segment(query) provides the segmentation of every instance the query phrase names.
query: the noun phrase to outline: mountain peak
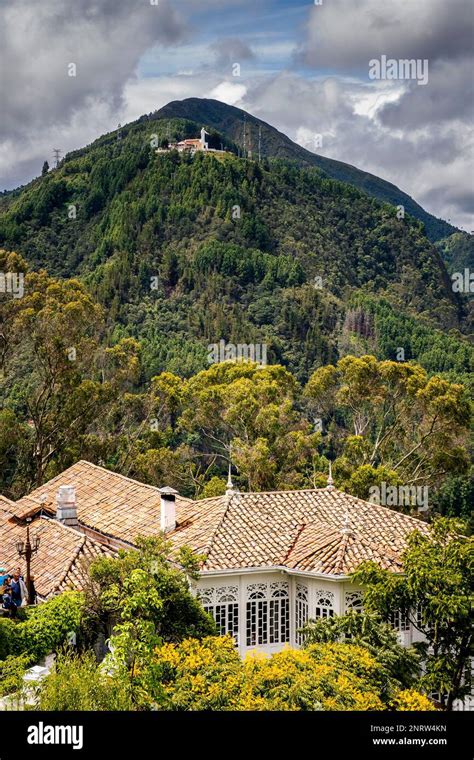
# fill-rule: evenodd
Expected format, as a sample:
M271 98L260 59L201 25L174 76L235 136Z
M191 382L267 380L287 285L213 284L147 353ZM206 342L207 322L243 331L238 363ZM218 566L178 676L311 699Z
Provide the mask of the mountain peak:
M391 183L352 165L313 153L293 141L287 136L268 123L242 109L214 99L193 97L180 100L171 101L153 114L152 118L157 120L177 118L186 119L221 132L243 149L245 127L245 139L247 150L251 147L255 156L260 142L262 156L294 161L300 166L315 166L324 172L330 178L353 185L367 194L391 205L404 206L405 212L424 223L427 237L433 242L446 237L457 231L451 224L430 214L406 193Z

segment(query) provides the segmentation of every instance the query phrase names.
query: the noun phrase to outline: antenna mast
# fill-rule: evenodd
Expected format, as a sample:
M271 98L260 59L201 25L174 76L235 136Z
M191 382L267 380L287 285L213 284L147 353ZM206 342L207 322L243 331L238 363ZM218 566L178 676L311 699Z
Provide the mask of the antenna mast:
M56 168L58 167L60 159L60 155L62 152L62 150L60 149L53 149L53 152L56 164Z

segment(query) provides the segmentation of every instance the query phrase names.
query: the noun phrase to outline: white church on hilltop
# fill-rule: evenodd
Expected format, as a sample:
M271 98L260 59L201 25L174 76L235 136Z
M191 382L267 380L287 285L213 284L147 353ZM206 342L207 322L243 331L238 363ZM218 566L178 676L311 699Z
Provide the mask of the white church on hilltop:
M334 488L330 477L326 488L292 491L241 493L234 489L230 477L225 495L197 501L181 497L176 491L144 484L82 460L16 503L0 498L0 516L2 540L0 565L17 566L16 542L24 536L26 521L30 520L30 530L44 537L33 560L36 590L43 600L67 588L81 588L87 563L102 554L114 552L119 548L133 548L137 535L151 536L163 531L175 548L186 545L205 556L194 591L208 612L213 615L220 633L232 635L241 654L257 649L271 653L289 645L297 647L302 643L299 631L308 619L323 618L363 608L363 590L352 583L349 576L363 560L372 560L395 573L402 570L401 556L413 529L427 534L429 528L423 521L362 500ZM395 609L390 619L405 644L421 638L421 633Z
M158 148L155 153L159 154L168 153L173 150L177 150L179 153L183 153L193 155L197 152L204 152L218 154L225 154L227 151L209 148L209 144L206 139L208 135L204 127L201 130L200 138L187 139L176 142L170 142L167 148Z

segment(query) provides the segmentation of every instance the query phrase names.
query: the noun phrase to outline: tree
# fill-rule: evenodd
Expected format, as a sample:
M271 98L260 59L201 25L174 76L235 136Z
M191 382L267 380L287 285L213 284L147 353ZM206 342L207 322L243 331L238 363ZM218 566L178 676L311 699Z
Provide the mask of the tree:
M182 710L294 710L301 711L328 710L382 710L390 708L401 709L411 701L412 709L428 710L433 708L429 700L412 690L400 690L395 681L388 684L385 670L365 647L344 643L318 643L309 645L305 650L286 649L269 657L254 654L242 661L230 637L217 638L210 637L199 641L188 639L177 645L165 645L155 652L155 664L161 671L158 694L163 709Z
M341 440L349 449L350 455L342 458L341 465L342 482L348 460L357 467L369 466L373 469L382 465L392 471L391 479L398 477L405 485L423 484L437 486L448 473L464 472L469 464L465 447L470 418L470 407L464 387L437 376L429 377L425 370L418 365L391 361L377 361L374 356L366 355L361 357L345 356L335 365L320 367L311 377L305 389L305 396L310 400L310 404L326 421L326 425L336 425L336 444L341 450Z
M43 177L45 175L49 172L49 164L47 160L45 160L43 164L42 171L41 173Z
M231 455L248 490L270 489L291 484L295 487L311 483L312 459L321 434L314 432L297 407L299 387L293 376L280 365L263 367L251 362L235 362L229 361L215 364L184 383L182 409L177 428L194 440L199 441L201 451L209 456L218 456L226 463Z
M412 625L424 635L425 641L416 644L424 662L424 673L419 682L420 687L428 693L435 692L445 695L447 709L451 710L455 699L461 699L470 692L472 682L471 669L474 641L472 622L473 575L474 553L472 540L462 535L463 525L460 521L439 517L433 524L429 536L416 531L408 538L408 546L403 556L404 574L394 574L381 568L374 563L363 563L354 575L354 581L363 585L365 589L364 604L366 610L377 613L386 619L396 609L407 615Z
M120 393L131 389L139 374L139 346L132 338L124 338L111 348L100 346L105 324L103 310L92 298L83 284L76 280L57 280L42 272L24 274L24 297L0 302L2 350L0 357L0 393L29 426L29 436L20 430L22 443L18 450L21 455L18 467L27 485L39 485L60 467L69 465L75 451L80 456L81 438L96 425L98 420L106 418L106 412L119 403ZM7 266L25 266L21 259L15 263L9 254Z
M168 561L172 551L171 546L161 538L139 538L135 540L138 550L121 551L118 557L99 559L90 566L91 585L86 591L86 617L84 627L88 632L87 638L92 644L98 633L107 631L109 621L114 623L110 664L113 670L128 683L129 695L134 704L148 703L149 681L152 671L146 669L155 648L166 642L178 642L187 636L198 638L215 633L215 623L191 593L187 576ZM192 577L196 572L200 558L184 548L176 555L176 560Z
M365 612L361 613L350 612L345 615L310 621L302 631L305 647L315 643L335 642L344 640L350 645L364 647L380 664L385 670L387 677L387 685L395 682L403 689L408 689L414 686L419 675L421 662L419 653L412 647L405 647L399 641L396 633L391 626L376 614Z

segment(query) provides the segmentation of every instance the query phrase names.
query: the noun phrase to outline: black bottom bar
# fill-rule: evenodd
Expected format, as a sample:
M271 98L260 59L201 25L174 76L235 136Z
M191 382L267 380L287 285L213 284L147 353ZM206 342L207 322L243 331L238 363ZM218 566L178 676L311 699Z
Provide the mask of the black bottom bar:
M322 752L331 753L328 757L355 757L393 757L473 759L472 713L382 713L378 712L250 713L75 713L5 712L0 714L0 760L15 760L29 758L103 757L107 760L123 759L140 760L144 757L173 756L182 757L184 751L205 753L211 758L220 747L224 756L239 754L254 756L259 749L266 757L273 751L278 758L289 752L292 758L304 757L321 758Z

